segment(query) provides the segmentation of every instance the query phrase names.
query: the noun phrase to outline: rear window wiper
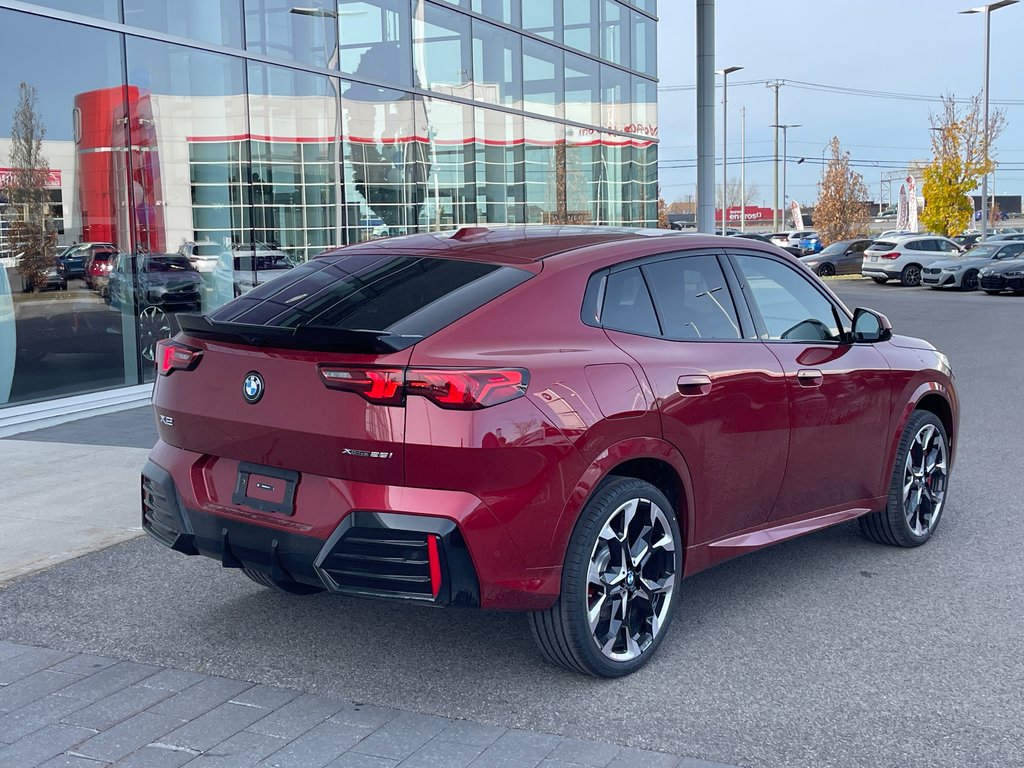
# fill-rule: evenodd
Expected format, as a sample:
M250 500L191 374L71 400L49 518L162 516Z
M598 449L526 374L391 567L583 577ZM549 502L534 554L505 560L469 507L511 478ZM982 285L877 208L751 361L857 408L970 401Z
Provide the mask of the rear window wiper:
M385 354L405 349L420 340L422 335L396 334L381 330L335 328L326 326L311 326L285 327L212 320L201 314L178 314L177 319L181 330L186 334L200 338L259 346L331 352L348 352Z

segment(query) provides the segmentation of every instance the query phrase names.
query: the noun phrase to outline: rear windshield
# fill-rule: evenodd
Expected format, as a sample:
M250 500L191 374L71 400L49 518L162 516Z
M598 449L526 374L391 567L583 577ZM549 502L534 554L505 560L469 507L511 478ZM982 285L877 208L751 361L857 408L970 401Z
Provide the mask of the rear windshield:
M322 258L310 261L226 304L209 315L213 321L284 328L313 327L323 329L372 331L409 338L400 346L407 347L430 335L529 279L532 273L518 268L470 261L414 256L357 254Z
M144 269L149 272L165 272L188 271L194 271L194 268L185 256L173 254L151 256L147 257Z
M214 244L198 244L194 246L192 251L193 255L201 257L218 257L223 250L223 248Z
M92 255L92 260L102 262L109 261L117 254L114 252L105 251L107 252L97 252Z

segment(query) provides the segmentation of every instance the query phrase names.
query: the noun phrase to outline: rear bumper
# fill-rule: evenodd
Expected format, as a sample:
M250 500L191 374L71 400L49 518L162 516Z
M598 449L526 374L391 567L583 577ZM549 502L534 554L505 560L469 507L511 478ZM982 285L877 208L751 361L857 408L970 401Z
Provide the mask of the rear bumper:
M206 467L216 459L158 443L141 474L142 528L160 543L183 554L209 556L229 568L245 568L265 574L282 586L294 582L341 594L419 602L441 606L476 606L488 609L533 610L551 606L560 588L560 569L527 569L503 528L479 499L464 493L382 486L304 475L299 482L293 515L263 512L240 505L227 505L210 496ZM342 490L336 497L324 497L324 487Z
M863 277L879 277L891 279L899 278L901 274L900 270L888 270L874 264L870 265L865 264L862 268L861 273Z

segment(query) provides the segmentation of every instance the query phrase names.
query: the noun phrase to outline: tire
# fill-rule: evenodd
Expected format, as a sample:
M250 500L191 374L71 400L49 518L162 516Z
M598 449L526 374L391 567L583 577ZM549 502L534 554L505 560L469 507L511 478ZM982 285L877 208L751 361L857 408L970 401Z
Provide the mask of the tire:
M998 290L984 290L984 292L988 295L997 295L1002 292Z
M272 580L269 574L260 571L256 571L249 568L242 568L245 575L254 582L262 586L280 593L292 595L310 595L325 591L321 588L292 581L278 583Z
M920 265L910 264L903 268L900 277L900 282L903 287L916 287L921 285L922 274Z
M877 277L872 277L871 279L876 283L881 285L887 283L888 279L889 278Z
M875 542L902 547L916 547L928 542L940 521L948 489L949 465L949 442L941 420L931 412L918 410L913 413L906 426L899 443L890 484L886 509L863 516L858 520L862 534ZM914 495L917 491L916 506L908 512L908 506L915 505Z
M62 291L67 291L68 289L68 284L66 280L60 284L59 289Z
M614 678L635 672L653 656L668 630L678 605L678 585L682 572L683 543L674 511L666 497L650 483L637 479L612 476L597 489L584 508L572 534L563 565L560 597L550 609L529 614L532 635L546 660L570 670L599 677ZM623 556L623 544L633 550L643 540L645 553L637 564ZM591 609L597 611L592 624L587 615ZM624 623L615 617L618 612L629 620Z
M978 270L968 270L961 279L960 290L966 292L979 290L979 283Z
M836 275L836 269L832 264L828 263L820 264L817 270L817 274L821 277L830 277Z

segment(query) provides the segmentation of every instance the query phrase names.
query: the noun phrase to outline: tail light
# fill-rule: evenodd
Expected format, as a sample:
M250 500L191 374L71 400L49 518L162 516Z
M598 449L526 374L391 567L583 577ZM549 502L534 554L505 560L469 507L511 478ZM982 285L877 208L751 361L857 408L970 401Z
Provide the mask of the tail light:
M356 393L371 402L384 405L400 405L402 401L403 369L373 368L360 369L329 366L320 366L319 370L322 381L328 388Z
M353 392L376 404L389 405L402 405L406 396L416 395L426 397L441 408L460 410L475 410L507 402L525 394L529 381L529 372L522 369L489 369L479 370L356 368L322 365L319 369L322 382L329 388Z
M154 357L157 368L157 372L165 377L175 370L181 370L192 371L199 363L204 351L168 339L164 339L157 342Z
M898 252L892 252L884 254L880 254L880 258L890 260L894 260L900 257L901 254Z

